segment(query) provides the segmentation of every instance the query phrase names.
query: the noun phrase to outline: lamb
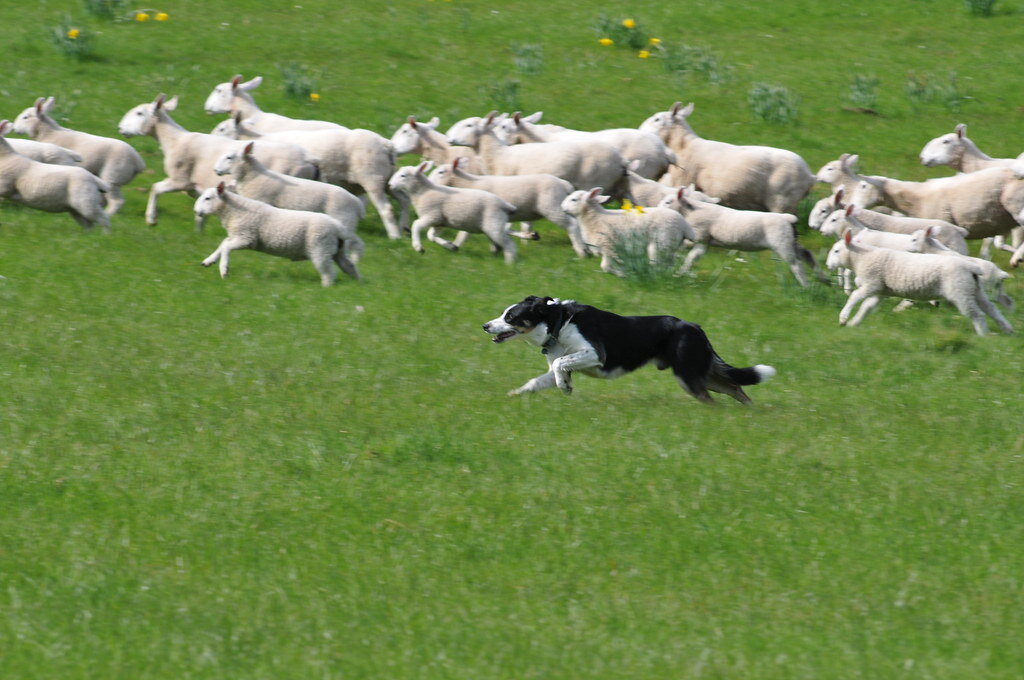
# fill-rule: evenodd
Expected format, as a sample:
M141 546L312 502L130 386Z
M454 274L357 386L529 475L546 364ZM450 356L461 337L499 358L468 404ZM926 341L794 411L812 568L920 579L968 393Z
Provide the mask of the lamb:
M418 154L424 160L434 161L438 165L452 163L459 158L463 158L462 167L468 172L479 174L485 172L482 163L471 149L451 145L444 134L437 132L439 120L436 116L426 123L420 122L410 115L405 123L398 128L390 140L397 155Z
M966 136L966 124L958 124L954 132L942 135L929 141L923 148L919 155L921 163L929 168L941 165L949 166L957 172L970 173L994 167L1008 167L1013 164L1014 159L1006 158L993 158L982 152L973 141Z
M933 220L900 216L885 215L871 210L861 208L856 210L854 216L850 218L848 212L854 205L843 206L841 199L836 203L837 207L819 227L822 234L840 237L844 228L852 224L868 228L875 231L904 236L925 228L932 228L936 238L946 246L958 253L967 255L968 250L965 238L967 231L963 228L941 220ZM872 245L884 245L879 242Z
M11 129L11 123L3 119L0 123L0 197L13 199L30 207L49 212L68 212L84 228L89 229L95 224L100 224L109 233L110 223L109 215L103 209L104 202L103 194L111 189L104 181L83 168L42 163L16 153L4 137Z
M678 190L676 194L663 200L659 206L679 211L692 226L696 236L696 244L688 255L681 271L688 272L710 245L746 251L770 250L786 262L799 284L805 288L808 284L800 261L811 267L819 280L827 282L827 277L820 271L813 255L798 242L794 225L797 219L795 215L761 211L739 210L698 200L692 185Z
M224 121L214 129L214 134L236 139L295 144L317 158L320 173L319 179L342 187L353 193L366 193L376 208L389 238L401 239L402 231L408 224L408 199L400 194L395 195L402 211L397 222L388 195L387 182L397 168L397 155L392 143L372 131L360 129L291 130L264 134L251 127L237 114L232 118Z
M521 175L508 176L471 174L462 167L468 160L457 157L452 163L438 166L430 176L431 180L443 186L478 189L491 192L516 207L509 219L527 222L538 219L547 219L565 230L577 255L585 258L587 251L577 220L562 209L561 202L575 190L569 182L549 174ZM465 231L454 240L457 246L465 240Z
M936 298L946 299L964 315L970 318L978 335L985 335L987 331L986 314L991 317L1004 332L1012 333L1013 329L999 311L985 296L981 283L984 273L978 265L966 258L900 252L885 248L879 248L855 243L848 231L830 250L826 264L830 268L844 267L855 271L857 288L853 292L839 314L839 325L855 326L876 307L882 296L929 300ZM855 306L863 302L853 319L849 318Z
M508 145L560 141L581 141L596 140L609 144L618 151L623 158L633 159L637 162L636 173L644 179L661 178L676 161L676 156L657 135L631 128L608 129L590 132L551 126L544 127L533 124L543 115L541 111L526 117L517 112L496 126L496 134Z
M428 228L427 238L452 251L458 250L458 246L438 236L436 232L436 226L446 226L469 232L485 234L496 249L502 251L507 265L516 262L516 247L508 231L509 218L516 211L516 207L495 195L485 191L450 187L438 185L423 173L434 166L431 161L425 161L414 167L408 166L400 168L389 181L389 186L392 190L404 192L410 196L418 216L411 226L413 248L418 252L424 252L420 235L423 228Z
M294 260L310 260L319 273L323 287L332 286L336 277L335 264L351 277L358 280L360 276L355 266L345 255L343 247L343 227L336 219L321 213L278 208L229 191L221 181L217 186L203 190L193 207L198 221L213 213L218 215L228 235L211 255L202 261L202 265L207 267L218 261L221 278L227 277L231 250L250 249Z
M256 104L250 92L258 87L262 82L263 77L259 76L242 84L240 75L236 75L230 81L216 85L203 105L207 114L228 113L240 112L246 120L256 131L266 133L287 130L320 130L327 129L346 130L344 126L328 121L296 119L281 115L262 111Z
M184 191L194 194L217 185L220 180L213 170L213 165L219 157L230 150L242 147L244 143L217 136L187 131L173 120L168 112L177 108L177 96L167 101L162 93L154 102L141 104L128 111L119 123L119 132L126 137L146 135L156 137L164 156L163 165L168 178L152 185L146 209L146 223L152 225L157 223L157 197L164 193ZM286 144L267 144L258 155L268 168L295 176L313 178L317 169L306 157L302 150Z
M15 152L42 163L72 166L80 166L82 158L78 153L55 144L23 139L7 139L8 143Z
M106 196L108 214L112 215L118 212L125 202L120 189L145 169L145 164L140 154L127 143L121 140L95 135L62 127L49 115L54 105L54 97L37 99L34 105L21 112L14 122L14 131L39 141L52 143L76 152L81 158L81 166L104 180L111 189Z
M702 191L721 199L722 205L732 208L796 214L800 201L808 194L816 179L804 160L792 151L762 146L741 146L700 138L686 121L695 108L691 102L684 109L677 101L669 111L654 114L640 126L640 130L657 135L676 155L678 165L672 167L662 182L678 186L692 183Z
M910 252L941 255L945 256L964 257L973 262L983 271L982 282L987 288L995 293L996 302L1000 304L1008 310L1012 311L1015 303L1005 292L1003 288L1003 280L1010 278L1010 275L988 260L966 256L949 248L934 237L934 230L931 226L917 231L911 235Z
M881 203L913 217L944 220L969 230L964 238L979 239L1003 234L1018 225L1016 217L1024 206L1024 183L1016 180L1010 168L995 167L976 172L918 182L902 181L884 177L862 177L850 201L865 208Z
M496 112L492 112L485 118L467 119L459 122L448 131L448 139L451 144L472 147L480 157L487 172L494 175L541 174L552 174L568 181L576 188L599 186L611 187L620 181L626 164L619 153L612 147L601 142L555 142L509 146L502 143L493 130L499 121Z
M673 254L682 247L686 238L692 241L698 238L693 227L677 212L657 207L643 209L639 212L606 209L601 205L611 197L601 195L602 187L596 187L588 191L576 190L564 199L560 207L579 221L584 239L598 250L602 258L600 266L602 271L622 276L622 272L615 264L617 243L631 235L645 240L648 259L655 264L661 256Z
M341 187L313 180L290 177L267 169L253 153L255 142L249 142L244 148L233 150L223 155L214 165L214 171L219 175L229 175L235 180L233 190L245 197L256 199L279 208L325 213L340 223L345 255L357 265L364 250L364 243L356 234L356 228L360 219L365 216L365 208L359 199Z

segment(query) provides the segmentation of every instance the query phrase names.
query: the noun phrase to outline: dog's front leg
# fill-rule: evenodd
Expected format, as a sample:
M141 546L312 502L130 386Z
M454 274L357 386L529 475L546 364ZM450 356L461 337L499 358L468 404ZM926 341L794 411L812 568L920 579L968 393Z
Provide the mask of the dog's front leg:
M532 379L519 388L509 391L507 396L514 396L529 392L533 392L549 388L555 386L556 380L554 372L550 371L545 374Z
M571 394L572 390L571 377L571 371L596 367L602 364L594 349L589 348L584 350L559 357L551 362L551 368L554 375L556 385L567 394Z

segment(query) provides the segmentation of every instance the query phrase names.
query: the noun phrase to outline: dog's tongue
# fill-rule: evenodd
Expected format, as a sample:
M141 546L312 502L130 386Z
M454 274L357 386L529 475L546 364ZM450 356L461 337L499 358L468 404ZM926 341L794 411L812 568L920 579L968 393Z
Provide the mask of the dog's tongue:
M516 331L506 331L508 332L501 333L493 337L492 342L499 343L511 338L516 335Z

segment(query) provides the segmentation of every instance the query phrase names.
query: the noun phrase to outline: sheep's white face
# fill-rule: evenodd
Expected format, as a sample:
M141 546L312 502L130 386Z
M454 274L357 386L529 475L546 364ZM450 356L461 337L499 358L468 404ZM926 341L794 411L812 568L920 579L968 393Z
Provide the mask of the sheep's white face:
M506 119L494 125L493 130L495 135L503 144L510 145L522 143L523 132L513 119Z
M35 138L40 121L34 106L27 108L21 112L13 122L13 132Z
M395 132L390 141L398 155L414 153L420 148L421 137L420 132L416 129L417 123L405 123Z
M589 191L577 190L567 196L560 205L564 212L577 217L581 214L588 199Z
M646 119L639 127L641 131L660 136L662 132L670 128L672 124L672 114L666 110L655 114Z
M913 232L907 248L909 252L920 253L925 252L925 247L926 231L922 229Z
M214 213L218 210L223 203L223 199L219 196L217 187L211 187L202 192L194 204L194 212L197 218L202 218Z
M230 82L226 82L216 85L204 103L204 109L207 114L230 113L232 102L234 95L234 85Z
M405 166L400 168L393 174L388 183L389 188L396 190L408 191L413 185L418 175L418 171L416 166Z
M817 173L816 178L817 182L828 184L833 186L839 183L841 179L841 163L838 159L824 165Z
M449 164L444 164L437 167L429 176L431 180L440 185L450 186L454 176L454 172L452 166Z
M213 169L216 174L221 176L231 174L234 170L243 160L244 152L241 148L224 154L215 162Z
M151 134L155 121L154 103L144 103L133 108L126 113L118 124L118 129L121 135L127 137L147 135Z
M217 124L210 134L224 137L232 139L238 139L238 130L234 118L228 118Z
M823 235L839 236L846 225L845 210L833 210L823 221L820 226L820 230Z
M472 117L460 121L453 125L448 131L446 135L450 144L461 146L474 146L477 142L481 133L483 120L479 117Z
M821 199L814 205L810 212L808 219L808 224L811 229L820 229L822 225L828 217L833 211L832 197L830 196Z
M882 192L877 186L865 180L861 180L855 189L848 202L861 207L870 207L878 204L882 202Z
M949 133L933 139L926 144L920 153L920 162L924 165L930 167L941 165L948 165L954 162L962 155L963 149L962 140L957 133Z
M847 268L848 252L847 246L843 240L839 240L830 249L826 259L826 267L831 270L835 270L841 267Z

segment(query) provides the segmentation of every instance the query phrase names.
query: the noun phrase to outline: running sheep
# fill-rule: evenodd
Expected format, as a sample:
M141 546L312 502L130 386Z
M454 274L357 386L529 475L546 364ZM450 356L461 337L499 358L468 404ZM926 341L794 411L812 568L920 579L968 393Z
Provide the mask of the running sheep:
M1004 291L1003 282L1011 276L990 261L965 255L952 250L935 238L933 227L926 228L912 233L909 250L911 252L957 257L962 257L976 264L983 272L982 283L995 294L995 301L1011 312L1016 304Z
M81 166L102 179L110 188L106 196L108 216L117 213L125 202L120 187L129 183L146 167L140 154L127 143L121 140L91 134L62 127L50 116L56 100L52 96L48 98L38 98L33 106L22 111L14 122L14 132L28 136L38 141L55 144L77 153L81 158Z
M425 161L416 166L401 167L389 181L389 187L394 191L405 192L410 198L418 216L411 226L412 247L418 252L425 252L420 238L422 230L427 227L427 238L451 251L457 250L459 246L438 236L436 227L441 226L451 227L465 232L482 233L488 237L494 248L503 252L505 264L513 264L516 260L516 247L508 228L510 216L516 211L516 207L492 193L475 189L464 189L439 185L426 176L425 172L434 166L431 161Z
M830 250L826 264L831 269L842 267L855 271L857 285L839 314L839 324L855 326L879 304L882 295L921 300L945 299L954 305L961 314L970 318L978 335L985 335L987 331L986 314L993 319L1004 332L1011 333L1013 329L999 311L985 295L981 283L984 273L978 265L966 258L901 252L856 243L851 233L847 232ZM860 307L852 320L850 315L859 303Z
M204 103L206 114L231 113L239 112L250 126L260 132L266 133L287 130L316 130L329 129L346 130L344 126L329 121L296 119L273 113L261 111L250 93L262 83L262 77L258 76L247 82L241 82L241 75L236 75L229 81L216 85Z
M342 225L332 217L321 213L277 208L227 190L223 181L218 186L203 190L193 208L198 221L212 214L218 215L228 235L211 255L202 261L202 265L207 267L218 261L221 278L227 277L231 250L250 249L296 261L310 260L319 273L323 287L333 285L337 274L335 264L354 279L359 279L358 269L346 256L343 248Z
M110 189L104 181L83 168L42 163L16 153L4 137L11 131L11 123L3 119L0 123L0 198L9 198L32 208L49 212L67 212L84 228L89 229L95 224L100 224L106 232L111 226L109 216L103 209L104 202L103 194Z
M623 272L615 265L619 254L615 249L627 239L637 238L645 242L648 260L654 265L663 257L672 255L681 249L687 239L694 241L697 237L694 230L685 218L675 211L657 207L632 210L608 210L601 205L610 198L601 194L601 186L587 191L577 190L564 199L561 206L565 212L576 217L580 224L583 237L587 244L597 249L602 258L600 266L602 271L622 276Z
M365 208L359 199L341 187L313 180L296 178L267 169L254 154L255 142L249 142L244 148L232 150L220 157L214 165L214 170L219 176L230 175L234 181L233 190L243 196L261 201L280 208L324 213L340 222L346 257L357 265L364 250L364 242L355 234L359 220L365 216Z
M44 163L71 166L81 166L82 157L75 152L55 144L25 139L7 139L8 143L16 152L33 160Z

